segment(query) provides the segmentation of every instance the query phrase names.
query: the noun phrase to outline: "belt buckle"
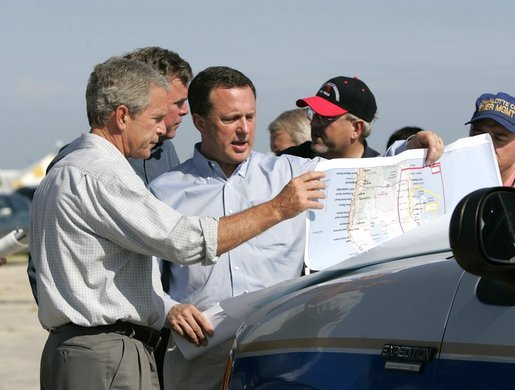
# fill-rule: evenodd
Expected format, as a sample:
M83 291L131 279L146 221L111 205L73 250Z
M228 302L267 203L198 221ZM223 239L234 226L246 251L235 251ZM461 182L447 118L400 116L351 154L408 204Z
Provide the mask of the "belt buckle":
M133 338L136 334L136 332L133 325L129 322L121 321L117 321L115 325L116 329L115 332L125 335L128 337Z
M133 326L131 325L129 325L130 334L126 335L129 337L133 339L136 334L136 332Z
M159 345L161 341L161 337L160 332L153 329L149 327L140 326L130 323L130 328L132 332L129 337L138 339L145 345L155 351ZM137 331L137 330L139 330L139 335Z
M148 329L148 333L146 342L143 343L145 344L154 350L156 350L160 344L161 340L160 332L152 329Z

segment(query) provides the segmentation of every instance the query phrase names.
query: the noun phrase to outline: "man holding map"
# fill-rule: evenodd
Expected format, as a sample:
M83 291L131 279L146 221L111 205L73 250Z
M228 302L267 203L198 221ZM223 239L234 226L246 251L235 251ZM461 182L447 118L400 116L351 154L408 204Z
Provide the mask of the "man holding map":
M256 118L256 96L254 84L239 71L226 67L210 67L201 72L193 79L189 88L189 102L194 124L201 134L201 143L195 145L193 158L185 162L152 182L149 187L156 197L186 214L205 215L230 215L263 199L267 199L295 174L314 168L321 159L309 160L291 156L276 157L252 151L254 141ZM253 291L299 276L303 265L305 226L305 216L303 215L282 223L224 255L216 266L196 267L170 266L171 278L169 293L174 301L168 319L175 337L184 337L196 344L206 344L204 324L208 322L202 311L214 306L221 300ZM165 358L164 369L165 388L219 388L231 341L228 341L189 361L184 358L178 348L171 342ZM432 158L437 159L442 154L443 146L438 135L426 131L425 138L420 138L420 142L428 141Z
M488 93L483 94L476 100L476 109L470 121L465 124L470 124L470 136L486 133L490 134L492 139L503 183L507 187L515 187L515 98L502 91L495 95Z

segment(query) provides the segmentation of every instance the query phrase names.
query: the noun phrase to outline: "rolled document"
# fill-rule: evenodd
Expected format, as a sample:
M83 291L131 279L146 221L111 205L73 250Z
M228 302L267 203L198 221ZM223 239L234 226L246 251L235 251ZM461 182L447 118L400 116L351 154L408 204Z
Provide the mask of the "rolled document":
M29 246L24 243L20 241L26 236L25 232L21 229L17 229L12 231L0 239L0 257L7 257L27 248Z

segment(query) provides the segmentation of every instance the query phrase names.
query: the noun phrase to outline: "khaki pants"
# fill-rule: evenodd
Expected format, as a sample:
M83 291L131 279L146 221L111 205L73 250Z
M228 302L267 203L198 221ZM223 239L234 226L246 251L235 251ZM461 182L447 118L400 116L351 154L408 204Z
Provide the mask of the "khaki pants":
M149 350L139 341L126 336L115 333L99 333L95 330L67 328L54 333L50 333L42 353L40 378L42 390L128 389L141 390L159 389L159 382L153 353Z

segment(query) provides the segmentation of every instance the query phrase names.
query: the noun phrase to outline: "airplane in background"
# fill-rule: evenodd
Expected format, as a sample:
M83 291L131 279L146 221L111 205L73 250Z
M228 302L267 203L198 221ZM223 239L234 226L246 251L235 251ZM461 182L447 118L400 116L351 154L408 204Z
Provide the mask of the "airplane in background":
M35 190L45 175L46 169L55 156L53 153L49 153L39 160L25 168L20 170L6 169L0 169L0 193L8 194L14 192L18 193L32 199Z
M14 231L23 231L25 234L25 243L28 239L30 224L30 207L33 195L37 187L45 175L46 169L56 155L49 153L39 160L23 169L17 170L5 170L0 169L0 238L5 236Z

